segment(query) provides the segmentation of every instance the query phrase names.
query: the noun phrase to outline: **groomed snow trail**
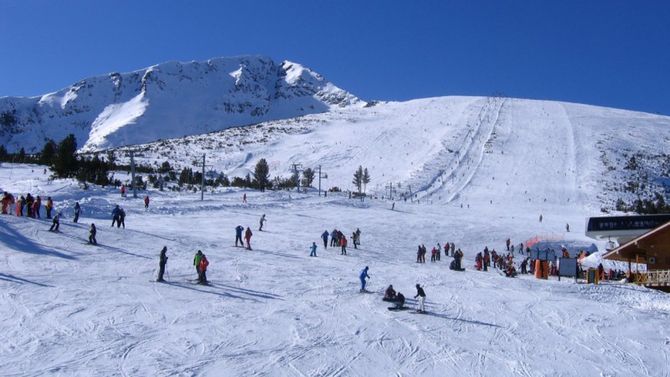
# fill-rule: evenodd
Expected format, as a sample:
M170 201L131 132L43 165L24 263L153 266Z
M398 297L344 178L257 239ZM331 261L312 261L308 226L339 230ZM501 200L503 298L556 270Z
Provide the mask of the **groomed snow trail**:
M327 198L284 192L248 193L249 204L241 203L242 190L208 194L202 203L198 194L150 192L154 200L146 212L140 199L119 198L118 193L103 189L82 192L65 182L48 183L38 174L14 165L12 191L54 190L57 206L85 203L80 224L73 224L68 216L61 222L61 233L48 232L49 221L0 215L0 368L3 376L47 375L118 376L156 375L161 376L445 376L495 376L668 375L670 299L669 295L628 285L587 286L568 281L539 281L526 276L508 280L495 272L472 271L473 255L486 245L501 250L507 237L518 243L539 232L559 232L567 220L576 224L585 217L581 204L551 206L545 222L537 223L535 204L500 203L493 222L489 204L451 209L447 217L442 206L397 203L393 212L386 201L356 202L333 194ZM434 244L451 241L466 252L465 272L448 271L448 257L437 263L415 264L416 243ZM416 282L424 285L427 295L427 315L388 311L381 293L389 283L406 296L413 307ZM360 250L350 246L346 257L335 248L323 249L319 235L336 227L349 236L358 227L362 232ZM200 248L208 257L210 286L194 285L193 254ZM234 246L234 227L240 224L253 230L252 252ZM167 284L154 283L160 247L168 246ZM111 228L108 213L116 202L127 210L126 229ZM370 266L369 294L359 294L358 272L366 265ZM84 244L90 222L97 223L99 247ZM308 248L313 240L319 245L317 258L310 258ZM264 232L258 232L258 220L264 212L268 220ZM565 237L584 241L584 236L574 232ZM0 170L4 184L8 172L5 165Z

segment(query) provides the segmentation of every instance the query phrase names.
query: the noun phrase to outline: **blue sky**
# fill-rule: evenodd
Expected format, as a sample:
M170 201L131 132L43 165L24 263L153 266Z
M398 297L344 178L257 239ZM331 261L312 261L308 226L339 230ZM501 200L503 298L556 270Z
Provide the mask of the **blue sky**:
M559 100L631 109L670 115L670 1L546 1L542 0L440 1L423 0L409 1L318 1L251 1L212 1L0 0L0 96L15 95L33 96L60 89L86 77L117 71L129 71L170 60L186 61L247 54L266 55L278 60L292 60L308 66L343 88L365 99L397 100L450 95L488 95L496 93L514 97Z

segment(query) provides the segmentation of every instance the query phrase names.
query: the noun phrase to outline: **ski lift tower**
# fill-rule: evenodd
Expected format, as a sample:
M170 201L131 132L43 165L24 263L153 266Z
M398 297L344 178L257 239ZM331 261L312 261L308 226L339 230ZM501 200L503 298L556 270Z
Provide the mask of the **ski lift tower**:
M206 156L207 155L203 154L202 159L201 188L201 201L204 201L204 193L205 187L204 189L205 183L205 170L206 166L213 166L211 165L206 165ZM197 163L195 166L199 166Z
M135 154L135 150L130 149L126 155L130 157L131 173L131 187L133 191L133 198L137 198L137 192L135 176L135 171L136 173L134 158Z

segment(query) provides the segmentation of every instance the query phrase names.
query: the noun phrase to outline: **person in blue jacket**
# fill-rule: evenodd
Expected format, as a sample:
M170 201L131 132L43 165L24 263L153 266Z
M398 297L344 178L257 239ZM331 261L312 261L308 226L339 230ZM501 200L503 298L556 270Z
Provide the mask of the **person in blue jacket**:
M361 283L361 287L360 292L365 292L366 280L367 278L371 278L370 277L368 274L369 267L367 265L361 272L359 276Z
M116 205L114 209L112 211L112 215L113 221L111 226L113 227L116 223L117 227L120 227L120 209L119 205Z
M314 241L310 248L311 252L310 253L310 257L314 256L315 257L317 256L316 252L317 246L315 242Z
M244 245L242 238L242 233L244 230L244 228L240 225L239 225L235 228L236 233L235 246L238 247L238 240L241 246L245 246Z
M326 229L322 234L321 237L324 243L324 249L326 249L327 248L329 233Z

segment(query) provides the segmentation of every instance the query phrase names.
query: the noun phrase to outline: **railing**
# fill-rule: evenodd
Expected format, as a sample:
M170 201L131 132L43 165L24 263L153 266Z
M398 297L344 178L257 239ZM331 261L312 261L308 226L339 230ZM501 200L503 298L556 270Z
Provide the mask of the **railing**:
M670 270L650 270L650 271L634 273L633 277L633 281L637 284L648 286L670 286Z

